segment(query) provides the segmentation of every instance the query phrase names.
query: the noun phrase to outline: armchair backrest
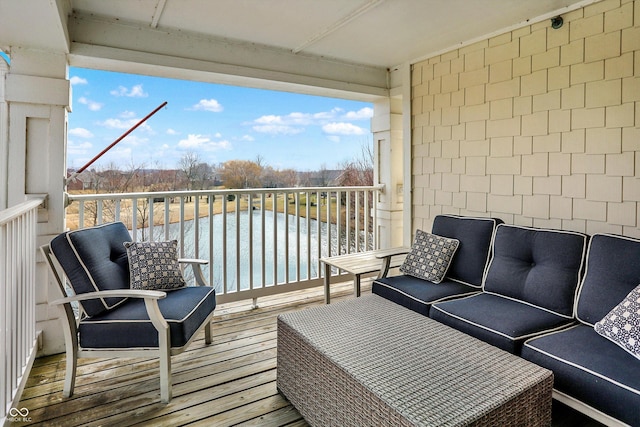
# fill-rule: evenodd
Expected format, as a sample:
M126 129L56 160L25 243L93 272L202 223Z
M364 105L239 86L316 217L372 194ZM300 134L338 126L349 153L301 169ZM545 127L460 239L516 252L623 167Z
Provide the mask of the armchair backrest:
M502 220L495 218L479 218L451 215L436 215L432 227L432 233L441 236L459 240L460 244L446 275L448 279L463 283L477 288L481 288L483 275L489 261L492 238L496 227Z
M566 317L573 317L574 302L577 288L580 281L587 244L588 236L578 232L531 228L502 224L497 227L493 245L493 256L486 275L483 287L484 291L515 299L542 308Z
M590 241L587 256L585 275L579 289L576 306L576 316L578 320L592 326L601 319L618 304L636 287L640 284L640 239L600 233L593 235Z
M124 224L120 222L116 222L62 233L53 239L50 244L50 248L64 271L75 293L79 294L98 291L129 289L129 270L127 253L123 243L133 240ZM97 315L116 306L126 299L120 298L107 298L83 301L81 304L84 311L89 317Z

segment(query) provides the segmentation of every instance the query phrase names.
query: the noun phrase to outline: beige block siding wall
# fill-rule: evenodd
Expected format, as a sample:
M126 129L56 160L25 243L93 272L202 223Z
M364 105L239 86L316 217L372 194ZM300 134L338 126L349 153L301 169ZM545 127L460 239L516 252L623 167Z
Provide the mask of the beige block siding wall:
M640 237L640 0L605 0L565 14L563 28L552 29L548 20L496 36L416 63L412 68L412 121L413 229L430 230L434 216L443 213L498 217L511 224L581 231L586 233L607 232Z

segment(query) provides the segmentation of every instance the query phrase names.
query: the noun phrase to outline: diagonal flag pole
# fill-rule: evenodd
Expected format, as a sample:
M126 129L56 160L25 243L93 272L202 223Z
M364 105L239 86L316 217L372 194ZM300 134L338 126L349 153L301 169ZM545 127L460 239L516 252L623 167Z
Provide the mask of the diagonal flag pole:
M76 171L66 179L67 183L71 181L77 177L81 173L102 156L127 136L134 130L142 124L162 108L167 105L168 101L165 101L137 123L104 149L86 164Z

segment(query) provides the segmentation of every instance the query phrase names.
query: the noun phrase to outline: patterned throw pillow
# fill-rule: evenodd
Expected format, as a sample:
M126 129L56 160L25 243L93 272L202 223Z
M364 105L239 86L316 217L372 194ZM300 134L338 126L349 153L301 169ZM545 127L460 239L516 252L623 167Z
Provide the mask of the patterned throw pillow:
M635 289L630 292L624 300L615 307L600 321L595 324L594 327L597 333L610 340L640 360L640 284Z
M185 287L186 285L179 266L177 256L177 240L163 242L124 242L127 253L130 271L130 289L155 290L170 290Z
M443 237L425 232L421 230L417 230L414 242L409 253L400 268L401 272L408 275L427 280L434 283L440 283L444 278L459 244L459 240Z

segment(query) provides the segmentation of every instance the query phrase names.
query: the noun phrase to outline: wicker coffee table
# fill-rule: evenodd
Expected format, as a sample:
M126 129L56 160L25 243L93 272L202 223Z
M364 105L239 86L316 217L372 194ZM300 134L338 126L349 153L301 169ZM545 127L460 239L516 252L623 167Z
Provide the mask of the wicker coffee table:
M278 319L277 387L312 426L403 426L524 425L529 426L550 425L553 376L549 371L375 295L368 295L360 298L281 315Z

